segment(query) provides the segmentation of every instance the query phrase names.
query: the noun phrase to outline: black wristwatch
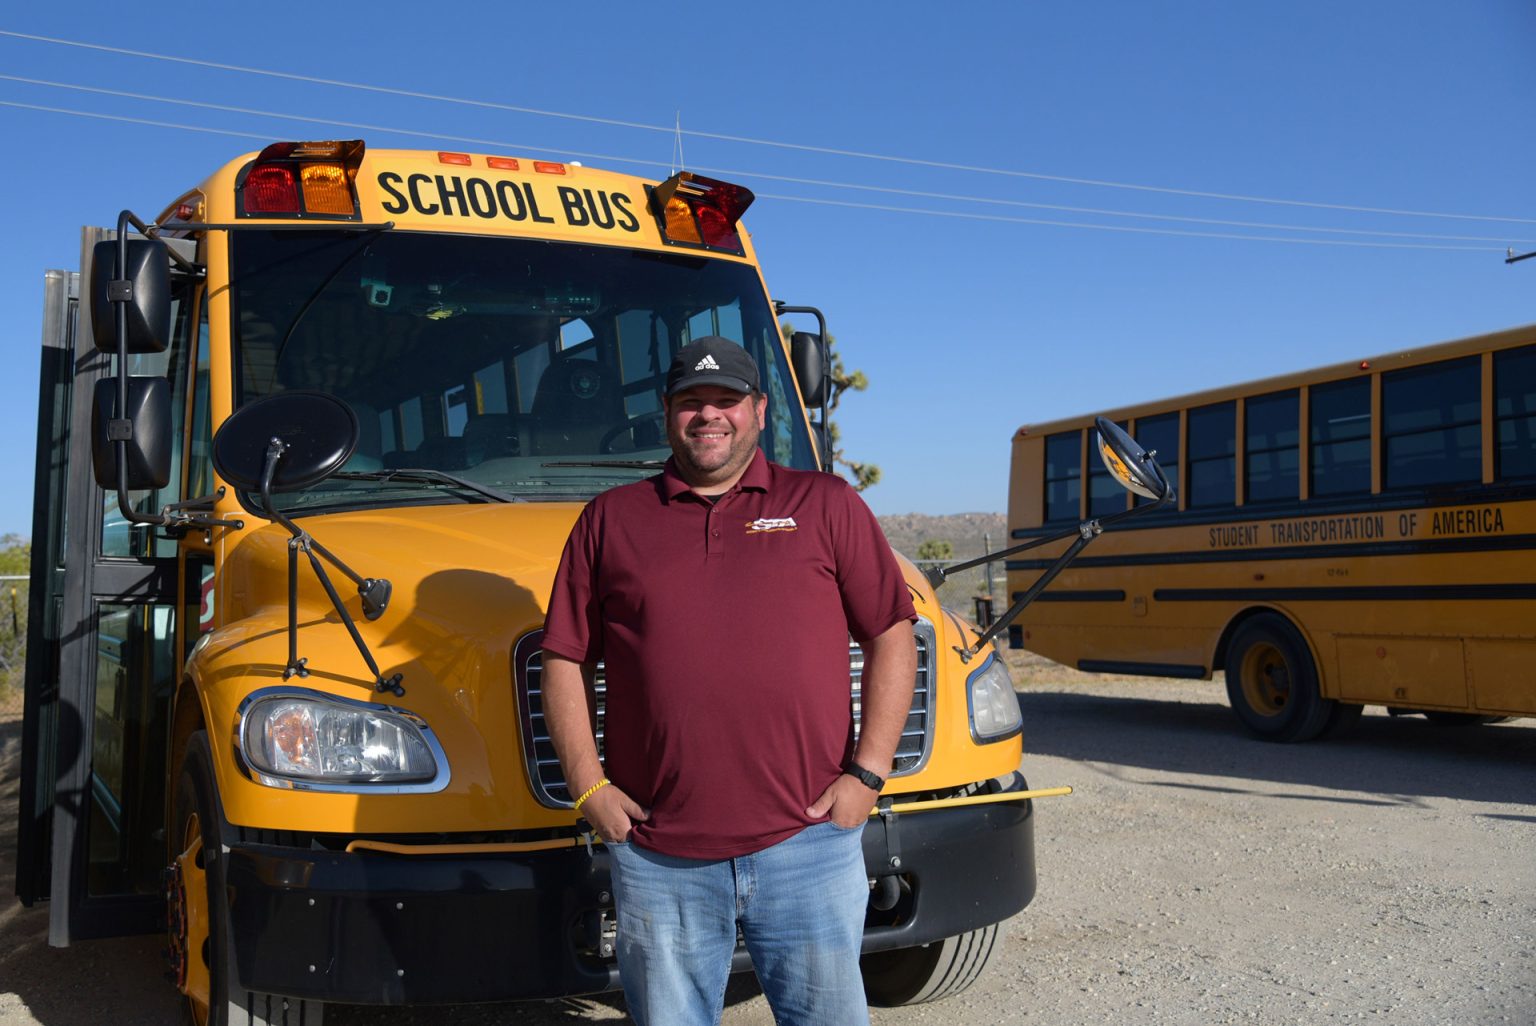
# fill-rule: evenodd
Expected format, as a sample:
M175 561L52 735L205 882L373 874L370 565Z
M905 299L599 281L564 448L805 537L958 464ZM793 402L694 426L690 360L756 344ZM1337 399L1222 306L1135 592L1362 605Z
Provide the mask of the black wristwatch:
M850 759L843 767L844 773L855 778L868 788L878 792L883 788L885 781L882 777L872 772Z

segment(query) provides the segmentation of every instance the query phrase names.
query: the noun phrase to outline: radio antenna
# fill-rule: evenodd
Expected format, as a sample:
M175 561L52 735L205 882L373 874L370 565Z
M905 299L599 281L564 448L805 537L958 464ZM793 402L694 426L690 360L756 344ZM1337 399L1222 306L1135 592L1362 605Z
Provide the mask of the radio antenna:
M683 137L681 133L680 109L675 112L675 130L672 173L674 174L686 168L683 150Z

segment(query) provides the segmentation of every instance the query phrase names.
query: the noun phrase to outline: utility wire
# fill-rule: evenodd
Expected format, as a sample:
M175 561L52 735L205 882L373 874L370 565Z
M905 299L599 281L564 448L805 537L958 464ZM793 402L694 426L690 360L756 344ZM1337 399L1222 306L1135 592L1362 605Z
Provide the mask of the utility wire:
M1173 229L1071 222L966 212L899 207L840 200L761 194L759 198L881 211L987 221L1158 235L1349 247L1504 253L1502 249L1491 247L1379 242L1352 240L1270 237L1243 234L1191 231Z
M699 170L735 179L748 178L795 184L914 197L1112 217L1131 218L1213 226L1376 237L1510 244L1534 244L1536 239L1447 235L1241 221L1093 208L908 189L788 176L738 169L699 167ZM112 89L0 74L0 80L117 97L336 127L487 146L507 150L549 149L500 141L321 118ZM621 156L557 149L559 153L600 160L671 169L671 165Z
M266 77L474 107L722 141L964 172L1199 198L1387 215L1529 224L1536 224L1536 219L1374 207L1226 193L1065 176L851 150L697 130L535 108L236 65L0 29L0 36Z
M759 198L788 202L833 206L878 211L1010 223L1170 236L1387 249L1405 249L1503 253L1503 249L1487 247L1359 241L1351 240L1270 237L1230 233L1201 232L1119 225L1107 225L914 208L795 196L759 193ZM176 129L267 141L270 135L203 127L194 125L67 109L12 101L0 100L0 106L124 123Z

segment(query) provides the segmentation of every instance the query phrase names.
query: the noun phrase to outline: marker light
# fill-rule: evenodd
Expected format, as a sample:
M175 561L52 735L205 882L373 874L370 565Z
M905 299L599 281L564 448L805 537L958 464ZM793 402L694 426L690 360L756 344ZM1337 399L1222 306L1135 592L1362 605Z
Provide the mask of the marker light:
M520 165L518 160L513 158L497 157L487 157L487 166L493 169L510 170L515 171L520 170Z
M438 156L440 163L454 165L470 166L472 162L470 155L462 153L445 152L439 151Z
M300 174L306 209L311 213L339 215L350 215L353 211L353 202L345 169L338 164L310 164L302 166Z
M242 215L316 216L357 218L359 213L353 185L364 151L362 140L275 143L265 148L245 171L236 189Z
M547 162L537 161L533 163L533 170L540 173L563 175L567 174L565 165L557 162Z
M253 167L244 184L245 209L249 212L276 213L297 213L299 209L298 191L294 168L286 165Z
M737 228L740 217L755 198L752 192L742 187L681 171L657 187L651 193L653 210L657 215L666 241L728 251L741 254L744 250Z

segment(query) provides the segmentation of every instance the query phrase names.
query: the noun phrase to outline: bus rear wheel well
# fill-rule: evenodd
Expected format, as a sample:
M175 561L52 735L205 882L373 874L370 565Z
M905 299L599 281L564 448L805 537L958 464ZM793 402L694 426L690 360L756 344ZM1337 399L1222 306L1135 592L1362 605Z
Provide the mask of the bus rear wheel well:
M1255 606L1239 611L1226 625L1219 638L1210 663L1213 673L1225 666L1228 657L1231 641L1243 624L1257 616L1274 615L1283 617L1295 627L1295 621L1279 610L1263 606Z

